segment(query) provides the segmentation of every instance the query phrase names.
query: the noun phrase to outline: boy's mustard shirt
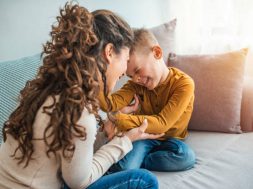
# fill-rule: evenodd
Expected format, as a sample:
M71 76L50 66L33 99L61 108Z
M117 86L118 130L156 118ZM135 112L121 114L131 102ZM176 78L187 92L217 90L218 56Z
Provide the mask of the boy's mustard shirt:
M109 98L112 104L112 111L116 111L130 104L135 94L139 95L140 104L140 108L134 115L130 114L124 114L120 113L116 114L116 126L121 130L128 130L140 126L145 118L147 119L148 123L147 133L152 133L156 134L161 133L166 133L161 139L173 137L173 138L184 139L188 133L187 128L193 110L194 94L194 82L191 77L178 69L170 67L170 71L168 76L165 81L158 86L153 90L149 90L143 86L136 84L129 80L120 90L110 95ZM100 92L99 99L102 110L107 110L107 105L103 96Z

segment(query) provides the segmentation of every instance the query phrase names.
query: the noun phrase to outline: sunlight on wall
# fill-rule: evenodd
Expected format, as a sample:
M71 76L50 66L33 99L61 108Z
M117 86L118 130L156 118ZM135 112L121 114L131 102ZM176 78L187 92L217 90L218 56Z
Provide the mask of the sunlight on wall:
M178 21L177 24L177 52L180 53L199 53L198 54L222 52L232 50L239 49L244 47L253 46L253 24L248 23L253 20L253 1L249 0L214 0L210 1L206 0L179 0L175 1L171 0L169 6L170 17L176 17Z
M202 54L219 53L236 50L247 47L251 48L247 58L247 62L245 70L246 74L253 76L253 23L252 25L253 17L253 0L178 0L171 0L168 5L169 13L169 17L177 18L176 39L176 53L183 54Z

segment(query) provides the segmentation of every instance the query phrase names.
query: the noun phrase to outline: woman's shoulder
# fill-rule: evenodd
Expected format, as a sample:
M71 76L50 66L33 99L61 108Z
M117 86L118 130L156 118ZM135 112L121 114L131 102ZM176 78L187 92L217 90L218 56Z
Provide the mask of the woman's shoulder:
M60 97L58 95L54 96L48 96L41 107L37 113L34 124L34 128L38 128L36 129L35 130L35 134L36 138L41 138L43 135L40 133L45 133L40 130L44 130L49 123L50 121L50 116L46 113L44 112L44 108L47 107L49 107L45 110L49 113L51 113L55 107L55 104L53 107L53 104L58 102ZM84 107L84 108L78 121L77 122L78 125L85 128L86 132L92 134L92 135L96 134L97 130L97 127L95 115L89 112L87 108Z
M88 108L84 108L81 115L80 119L77 121L81 123L85 123L89 122L95 124L96 124L96 119L94 114L89 112L87 109Z
M90 125L90 124L95 125L96 125L96 121L95 116L92 112L91 114L86 107L84 107L80 117L77 123L81 126ZM59 95L54 95L56 96L48 96L43 105L44 107L47 106L52 106L50 109L48 110L53 110L55 106L53 106L52 105L54 104L55 101L57 103L59 101L60 97ZM90 109L91 109L91 106L88 105Z
M94 114L89 112L87 108L84 108L82 112L81 116L78 121L77 124L85 128L87 133L92 133L96 134L97 130L97 126L96 119Z

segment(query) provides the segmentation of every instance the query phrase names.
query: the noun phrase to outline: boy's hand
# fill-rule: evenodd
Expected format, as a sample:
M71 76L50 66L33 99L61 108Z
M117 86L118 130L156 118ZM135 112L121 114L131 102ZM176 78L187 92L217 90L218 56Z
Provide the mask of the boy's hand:
M134 100L135 100L134 104L127 106L121 109L120 112L125 114L129 114L137 111L139 106L139 100L136 94L134 96Z
M104 130L108 138L108 140L111 140L115 135L115 125L108 119L109 120L105 121L104 126Z
M126 132L125 134L132 142L137 140L152 139L156 139L161 137L165 134L164 133L158 134L151 134L145 133L146 127L147 129L148 123L146 119L145 119L142 124L142 125L138 126L140 127L134 128Z

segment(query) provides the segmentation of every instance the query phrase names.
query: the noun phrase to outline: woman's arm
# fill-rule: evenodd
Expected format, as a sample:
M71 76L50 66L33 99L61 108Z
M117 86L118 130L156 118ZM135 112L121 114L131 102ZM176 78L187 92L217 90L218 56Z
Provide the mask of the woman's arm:
M72 188L84 188L96 181L99 178L107 171L112 164L118 161L126 154L132 149L132 144L129 138L126 136L119 138L120 137L115 137L108 143L102 147L93 155L93 147L97 131L95 118L93 114L90 114L85 110L77 124L85 127L87 136L85 141L78 138L74 139L75 146L75 150L72 159L69 161L62 157L61 162L62 166L61 168L63 177L68 186Z

